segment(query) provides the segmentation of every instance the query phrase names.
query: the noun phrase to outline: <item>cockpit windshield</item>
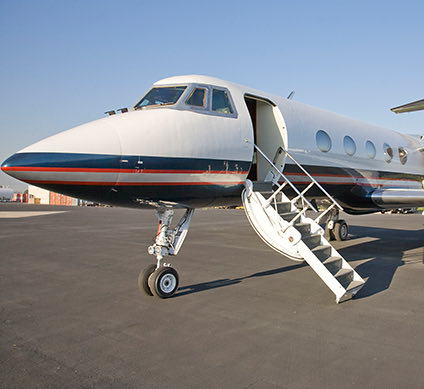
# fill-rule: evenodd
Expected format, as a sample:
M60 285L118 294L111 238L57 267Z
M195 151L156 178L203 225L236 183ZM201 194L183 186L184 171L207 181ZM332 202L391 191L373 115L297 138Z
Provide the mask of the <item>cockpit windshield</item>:
M183 93L188 86L175 86L173 87L156 87L151 89L133 108L138 109L149 106L155 106L172 105L176 103Z

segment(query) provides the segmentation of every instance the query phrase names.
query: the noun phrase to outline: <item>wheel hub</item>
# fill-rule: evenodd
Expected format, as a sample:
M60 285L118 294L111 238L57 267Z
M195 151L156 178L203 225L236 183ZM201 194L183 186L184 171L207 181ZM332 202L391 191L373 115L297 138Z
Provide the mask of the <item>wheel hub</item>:
M176 277L172 274L165 274L161 279L159 283L160 288L163 292L167 293L171 293L175 288L177 284L177 282Z

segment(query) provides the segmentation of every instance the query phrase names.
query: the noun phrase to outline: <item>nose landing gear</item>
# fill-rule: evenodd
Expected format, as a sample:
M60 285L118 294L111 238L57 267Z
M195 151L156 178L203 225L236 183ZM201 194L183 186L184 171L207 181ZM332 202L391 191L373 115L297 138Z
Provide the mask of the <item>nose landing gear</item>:
M164 257L170 255L177 255L181 247L188 232L189 225L195 209L187 209L177 225L173 230L169 228L172 222L174 211L170 209L157 209L156 214L159 221L158 229L154 244L147 249L149 254L156 256L156 264L149 265L148 267L141 271L138 280L139 290L151 296L154 295L161 298L166 298L170 297L176 292L179 282L179 277L177 271L168 264L163 262Z

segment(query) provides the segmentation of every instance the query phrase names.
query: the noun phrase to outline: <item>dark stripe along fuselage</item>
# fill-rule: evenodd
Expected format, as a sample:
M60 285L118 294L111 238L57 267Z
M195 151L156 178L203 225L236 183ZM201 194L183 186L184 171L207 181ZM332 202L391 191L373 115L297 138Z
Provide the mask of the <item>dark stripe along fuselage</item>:
M200 158L172 158L166 157L55 153L18 153L9 158L3 166L4 171L31 172L31 179L26 179L27 182L53 191L62 193L75 197L108 204L135 207L155 207L161 205L167 205L179 207L200 207L216 205L239 205L243 183L252 164L248 161L223 160ZM375 189L388 188L421 188L424 176L371 170L358 170L341 167L327 167L310 165L305 167L341 204L349 213L364 213L379 209L371 200L369 196ZM287 163L283 172L301 189L310 181L293 165ZM323 194L312 188L308 196L318 197ZM72 174L81 174L84 180L67 177ZM52 174L61 173L61 179L48 177ZM14 166L9 168L7 162Z

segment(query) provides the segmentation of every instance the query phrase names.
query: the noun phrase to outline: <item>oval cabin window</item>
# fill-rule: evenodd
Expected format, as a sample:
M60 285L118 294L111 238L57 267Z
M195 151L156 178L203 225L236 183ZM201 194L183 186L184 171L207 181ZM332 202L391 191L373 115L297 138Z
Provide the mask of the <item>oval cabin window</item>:
M345 136L344 139L343 144L344 142L344 148L347 155L353 156L356 152L356 145L353 139L349 136Z
M399 147L398 151L399 153L399 158L402 165L406 164L407 160L407 154L406 150L402 147Z
M384 157L387 163L390 163L392 161L393 157L393 150L389 144L385 143L384 142L383 149L384 153Z
M374 142L372 142L368 140L366 143L366 151L368 158L373 159L375 158L376 154L376 149L373 143Z
M332 145L331 139L328 134L324 131L323 130L319 130L316 134L316 143L318 148L323 152L327 152L331 149Z

